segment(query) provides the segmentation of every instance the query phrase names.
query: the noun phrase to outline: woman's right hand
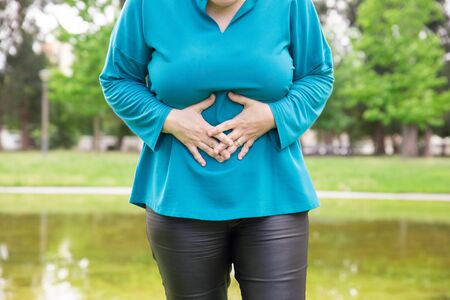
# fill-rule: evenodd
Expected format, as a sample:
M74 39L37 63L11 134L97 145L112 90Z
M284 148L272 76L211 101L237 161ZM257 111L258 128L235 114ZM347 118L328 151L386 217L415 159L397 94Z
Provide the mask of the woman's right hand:
M203 110L204 110L213 104L215 100L215 94L211 94L210 96L202 101L180 110L175 108L170 111L166 119L161 132L172 134L187 147L194 157L203 167L207 164L199 152L197 148L199 148L206 152L206 153L220 162L222 162L230 157L229 150L225 149L217 155L214 151L214 148L218 145L220 141L230 146L234 144L230 137L222 132L214 136L217 140L212 137L208 136L208 131L214 127L207 122L206 122L201 114Z

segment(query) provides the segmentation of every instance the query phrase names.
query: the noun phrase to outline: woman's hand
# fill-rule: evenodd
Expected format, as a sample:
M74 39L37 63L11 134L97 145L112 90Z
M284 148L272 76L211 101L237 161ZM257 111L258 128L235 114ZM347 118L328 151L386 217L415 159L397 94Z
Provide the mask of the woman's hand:
M221 141L218 146L214 148L214 153L222 153L226 147L231 155L239 146L244 145L238 155L238 159L242 159L250 149L256 139L271 129L275 127L275 121L271 110L268 104L240 95L234 93L230 91L228 95L232 101L242 104L244 108L240 113L230 120L225 121L208 131L208 136L214 136L226 130L233 129L227 136L237 143L231 146Z
M216 153L212 150L219 145L219 141L225 145L233 145L233 140L222 132L212 135L218 139L218 141L207 134L209 130L213 129L212 125L205 121L200 113L214 103L215 99L215 94L211 94L209 97L202 101L187 107L181 110L175 108L170 111L162 128L162 132L172 134L186 146L192 154L195 159L203 166L207 165L197 148L199 148L203 150L212 157L221 162L230 157L227 149Z

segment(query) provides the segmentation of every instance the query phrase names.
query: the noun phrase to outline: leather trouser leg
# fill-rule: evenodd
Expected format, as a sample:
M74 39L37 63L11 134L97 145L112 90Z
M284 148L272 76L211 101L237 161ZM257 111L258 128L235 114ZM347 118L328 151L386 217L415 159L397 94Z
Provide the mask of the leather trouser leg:
M230 241L226 221L205 221L193 219L162 216L147 208L146 212L147 234L154 258L156 260L168 300L188 299L209 300L218 300L227 299L227 289L230 283L231 260Z
M243 300L301 300L305 299L309 221L307 211L298 213L220 221L209 221L159 215L148 207L146 211L147 235L153 257L157 263L167 300L195 299L200 300L220 300L227 299L227 290L230 284L231 263L234 263L235 277L239 284Z
M232 235L232 259L235 271L235 278L239 283L243 299L254 300L305 300L309 227L308 212L292 213L259 218L253 218L240 223Z

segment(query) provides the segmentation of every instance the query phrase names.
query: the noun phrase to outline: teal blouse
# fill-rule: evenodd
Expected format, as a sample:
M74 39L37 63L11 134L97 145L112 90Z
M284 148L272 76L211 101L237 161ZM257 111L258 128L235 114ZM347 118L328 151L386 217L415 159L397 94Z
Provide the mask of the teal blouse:
M136 168L129 202L143 208L148 206L161 215L209 220L223 220L291 213L310 210L319 206L319 200L305 163L299 138L315 121L323 110L332 91L334 80L332 54L321 27L317 12L311 0L245 0L223 33L206 11L207 0L168 1L164 0L127 0L113 28L103 70L98 78L106 101L117 116L144 142ZM187 147L171 134L162 132L162 127L169 112L174 108L181 109L203 100L212 93L216 94L216 101L201 114L213 127L239 114L243 106L229 99L226 93L231 91L268 104L277 126L256 140L244 158L238 159L239 147L228 160L220 163L199 148L207 164L203 167L195 160Z

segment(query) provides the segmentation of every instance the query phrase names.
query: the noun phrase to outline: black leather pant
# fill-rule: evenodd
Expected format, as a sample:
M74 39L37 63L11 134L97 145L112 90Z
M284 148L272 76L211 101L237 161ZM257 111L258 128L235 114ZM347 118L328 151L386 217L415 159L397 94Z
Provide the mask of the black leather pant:
M234 276L239 284L243 300L305 300L305 292L309 228L308 211L289 214L218 221L210 221L159 215L147 206L146 213L147 236L154 259L158 266L167 299L171 300L178 299L217 300L227 299L227 289L230 284L231 262L234 267Z

